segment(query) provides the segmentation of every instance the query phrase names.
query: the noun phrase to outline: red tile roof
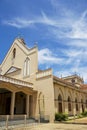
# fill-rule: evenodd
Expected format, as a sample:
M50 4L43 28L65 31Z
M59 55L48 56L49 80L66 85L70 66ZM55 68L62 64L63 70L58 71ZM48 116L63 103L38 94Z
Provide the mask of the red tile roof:
M81 87L81 89L87 89L87 84L82 84Z

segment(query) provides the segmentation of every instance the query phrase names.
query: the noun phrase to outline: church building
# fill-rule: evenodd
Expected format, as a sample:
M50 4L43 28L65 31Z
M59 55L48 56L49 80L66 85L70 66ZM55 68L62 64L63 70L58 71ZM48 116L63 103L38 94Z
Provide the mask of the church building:
M17 115L27 115L27 117L31 117L35 119L37 119L40 117L51 122L53 122L55 118L55 113L66 113L70 116L75 115L77 115L87 110L87 85L85 84L84 83L83 79L79 76L77 74L61 78L57 77L53 75L52 69L40 70L38 68L38 49L36 45L32 48L28 48L25 43L23 39L19 38L16 38L13 43L4 59L0 65L0 115L10 115L12 119L13 117Z

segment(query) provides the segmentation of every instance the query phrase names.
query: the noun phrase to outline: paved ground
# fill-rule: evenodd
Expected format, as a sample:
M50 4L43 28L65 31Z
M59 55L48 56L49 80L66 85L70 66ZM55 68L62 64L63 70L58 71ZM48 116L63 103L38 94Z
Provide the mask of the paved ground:
M85 118L76 119L71 121L70 123L76 123L76 124L63 124L63 123L54 123L52 124L52 123L48 123L49 124L33 125L34 126L28 127L26 128L26 130L87 130L87 125L83 125L83 123L87 124L87 117ZM22 129L18 129L18 130L22 130ZM78 124L77 124L78 123Z
M83 125L69 124L59 124L61 123L57 124L52 124L48 123L50 124L44 124L30 127L25 128L25 129L22 128L18 129L14 129L17 130L87 130L87 125Z
M13 126L13 129L11 126L9 130L87 130L87 117L85 118L78 119L72 120L69 124L65 123L67 124L61 123L57 122L59 123L53 123L41 124L35 123L37 124L34 123L25 125L27 126L25 128L23 123L23 127L22 125L17 126L19 125L15 126ZM0 128L0 130L6 130L1 128ZM76 123L77 124L72 124L72 123ZM84 122L86 125L83 125Z
M80 123L84 124L82 123L87 124L87 117L83 118L75 119L68 122L79 123Z

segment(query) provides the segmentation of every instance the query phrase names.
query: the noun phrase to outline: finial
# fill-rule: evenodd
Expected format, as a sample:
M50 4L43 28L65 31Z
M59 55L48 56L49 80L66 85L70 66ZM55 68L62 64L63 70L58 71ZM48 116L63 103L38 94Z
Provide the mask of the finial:
M77 75L77 72L75 70L74 74Z
M18 33L17 39L19 39L25 46L26 44L25 42L24 39L20 33Z
M62 79L62 75L61 73L61 77Z

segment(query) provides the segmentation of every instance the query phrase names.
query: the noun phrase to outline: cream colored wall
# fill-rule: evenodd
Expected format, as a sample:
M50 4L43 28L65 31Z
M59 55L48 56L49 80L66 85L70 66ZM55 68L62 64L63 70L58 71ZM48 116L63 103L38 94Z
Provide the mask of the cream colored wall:
M37 47L34 47L34 48L27 51L27 49L25 52L24 46L16 40L13 44L6 56L3 62L2 63L1 67L2 69L2 75L4 75L8 70L11 66L14 66L21 69L20 73L17 72L9 74L9 76L14 78L21 79L25 81L33 82L35 79L35 75L38 69L38 53L37 55L38 50ZM26 77L23 76L24 61L25 61L27 57L30 59L30 75ZM16 48L16 56L14 60L12 60L13 53L13 49Z
M79 88L81 86L78 84L83 84L83 83L82 79L81 79L77 77L73 76L74 77L68 78L63 79L68 82L72 83L72 79L76 80L75 81L75 84L78 85Z
M53 80L52 76L47 77L43 78L37 80L36 83L36 85L35 85L37 89L38 93L38 98L39 96L39 95L41 92L44 96L44 112L45 110L44 114L50 116L50 121L53 122L54 120L54 95L53 90L54 92L53 84ZM39 107L37 104L37 110L36 114L40 113L39 112Z
M78 114L82 112L82 105L81 100L82 98L84 103L86 102L87 94L75 89L73 89L67 86L68 87L61 86L63 85L55 84L54 82L54 99L58 99L58 95L61 94L63 101L62 103L63 107L63 112L66 113L70 114L71 115ZM71 102L72 110L70 113L68 110L68 102L66 102L68 98L68 96L70 96L72 103ZM55 101L55 112L58 112L58 101ZM75 98L77 98L78 104L78 109L80 110L76 111ZM85 111L86 109L86 104L84 104L84 109Z
M60 86L61 85L54 84L54 99L57 100L58 99L58 95L61 94L63 100L64 98L65 100L65 94L64 96L65 90L64 92L64 87ZM55 101L55 113L58 112L58 101ZM64 103L63 105L63 113L64 111Z

